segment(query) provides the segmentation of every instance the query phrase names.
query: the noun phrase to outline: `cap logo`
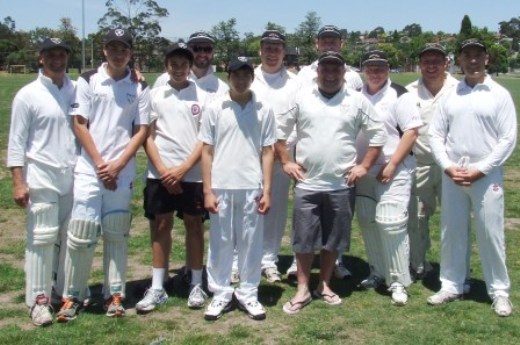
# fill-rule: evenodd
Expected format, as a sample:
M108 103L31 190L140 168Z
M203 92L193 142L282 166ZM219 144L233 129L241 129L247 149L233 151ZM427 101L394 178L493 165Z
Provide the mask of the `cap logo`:
M55 44L59 44L63 41L59 38L50 38L51 41Z
M270 33L268 36L271 38L278 38L278 35L275 33Z
M125 33L126 32L122 29L116 29L114 32L116 36L120 37L124 35Z
M178 45L180 48L187 49L187 45L185 43L181 42L179 42Z
M376 59L380 58L379 54L371 54L369 57L369 59Z
M239 61L247 63L248 62L247 57L244 57L242 56L237 58Z

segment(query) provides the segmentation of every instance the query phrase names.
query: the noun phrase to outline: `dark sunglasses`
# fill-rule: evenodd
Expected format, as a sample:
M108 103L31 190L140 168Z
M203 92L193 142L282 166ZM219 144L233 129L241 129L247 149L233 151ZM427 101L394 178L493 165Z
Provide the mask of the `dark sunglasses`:
M207 53L211 53L213 51L213 47L209 46L193 46L192 48L193 52L198 53L202 52Z

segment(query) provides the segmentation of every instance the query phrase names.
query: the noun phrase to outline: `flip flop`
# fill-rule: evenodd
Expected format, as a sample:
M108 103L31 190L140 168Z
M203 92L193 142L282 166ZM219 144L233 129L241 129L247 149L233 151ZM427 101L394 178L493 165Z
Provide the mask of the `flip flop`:
M332 306L339 305L342 303L342 299L336 294L326 294L322 293L317 290L314 290L313 295L315 298L323 300L323 302L327 304Z
M298 313L306 306L312 301L312 296L309 296L308 298L302 301L294 302L290 300L286 303L283 306L283 310L286 314L293 315ZM296 307L296 309L292 308Z

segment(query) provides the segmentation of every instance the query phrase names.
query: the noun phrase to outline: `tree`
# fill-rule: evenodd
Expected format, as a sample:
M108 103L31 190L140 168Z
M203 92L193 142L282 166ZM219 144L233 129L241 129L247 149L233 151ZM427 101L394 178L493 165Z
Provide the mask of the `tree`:
M413 24L406 25L402 31L406 36L412 37L416 37L422 35L422 28L420 24L413 23Z
M283 26L269 21L266 25L265 28L265 30L277 30L283 34L285 35L286 33L286 28Z
M240 40L238 31L236 29L236 24L237 22L235 18L228 19L230 20L220 22L216 25L212 27L211 34L217 39L216 46L217 51L215 55L215 60L217 63L217 65L223 65L226 70L228 64L231 59L239 55L240 45Z
M473 29L471 21L468 15L464 15L464 16L461 22L461 27L459 33L459 41L463 41L464 40L472 37L473 35Z
M159 19L169 16L168 9L159 6L157 2L153 0L107 0L105 4L107 8L107 11L102 18L98 20L98 25L101 31L106 31L112 28L121 27L130 30L134 38L134 58L140 70L145 66L149 66L155 64L157 59L162 60L157 52L158 46L162 41L159 35L162 29L159 23Z
M508 21L503 21L499 23L500 28L499 33L503 36L505 36L512 39L511 46L511 50L515 51L519 51L520 33L520 17L516 18L512 18Z
M309 64L317 58L318 54L316 51L314 42L318 31L321 25L321 19L316 12L312 11L306 14L305 19L302 23L300 23L290 43L293 46L299 49L300 53L300 63L305 64Z
M81 42L77 35L77 29L73 25L71 19L67 17L60 18L60 24L57 31L56 30L56 35L65 41L70 46L72 51L69 57L68 64L70 68L74 66L80 68L81 64Z
M496 73L497 75L500 73L507 73L509 64L508 57L508 53L507 48L499 44L493 44L489 46L488 51L489 56L488 71L489 74Z

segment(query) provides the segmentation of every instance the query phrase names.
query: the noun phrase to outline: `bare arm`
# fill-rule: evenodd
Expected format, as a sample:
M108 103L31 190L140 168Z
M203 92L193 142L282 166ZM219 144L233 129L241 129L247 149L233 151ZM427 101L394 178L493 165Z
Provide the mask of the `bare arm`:
M13 199L17 205L24 208L27 207L29 199L29 192L27 184L24 178L23 167L10 167L11 172L13 184Z
M211 181L211 173L214 151L213 145L203 143L201 158L201 167L203 183L204 205L208 212L215 213L219 211L217 199L212 190Z
M382 149L382 146L373 146L369 147L361 163L355 166L348 172L347 177L347 184L350 186L355 184L363 177L368 173L368 171L373 165L381 153Z
M271 196L272 176L272 172L274 160L274 150L273 146L266 146L262 148L261 158L262 162L263 184L263 193L259 201L258 210L259 214L265 214L269 211L271 204Z
M393 154L390 159L381 170L378 175L377 179L382 183L386 183L390 182L393 178L396 170L399 165L410 153L417 138L418 134L418 129L416 128L405 130L399 142L399 144L396 150Z
M298 181L302 181L304 178L305 169L300 165L292 161L287 149L286 140L279 139L274 145L276 153L279 158L283 168L284 172L292 178Z

